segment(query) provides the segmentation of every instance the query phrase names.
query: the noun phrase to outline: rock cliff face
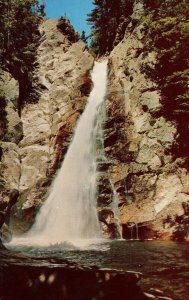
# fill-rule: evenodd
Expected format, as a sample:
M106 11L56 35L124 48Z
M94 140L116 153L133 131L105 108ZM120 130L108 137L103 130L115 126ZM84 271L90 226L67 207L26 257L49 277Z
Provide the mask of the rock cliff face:
M143 64L147 63L153 66L156 54L151 52L144 56L143 46L143 28L139 20L143 13L143 7L141 1L136 0L130 23L126 22L127 26L124 37L118 44L119 36L116 36L116 45L109 57L108 89L106 100L107 119L105 124L103 154L108 159L103 163L99 161L98 167L99 175L99 189L98 204L99 218L102 223L102 229L107 237L119 237L119 230L116 218L120 218L120 223L123 230L123 238L168 238L173 237L180 238L178 232L186 236L189 232L189 211L188 207L189 197L189 177L184 158L175 157L173 150L178 138L177 124L166 120L163 114L161 102L161 94L156 85L146 77L142 71ZM29 228L36 213L46 197L47 190L68 148L78 118L84 109L91 86L89 72L93 65L94 59L89 53L85 43L71 41L68 33L64 33L57 28L57 20L48 20L40 26L41 40L38 50L37 65L35 72L35 76L40 96L37 103L29 103L24 106L20 119L18 112L18 84L7 72L1 72L0 79L1 108L0 113L0 196L7 200L6 195L10 189L18 189L20 193L19 200L12 213L11 222L13 230L17 233L25 231ZM116 200L119 208L116 213Z
M185 167L184 158L174 158L173 148L176 142L178 136L177 129L177 124L166 120L161 109L161 97L160 92L155 84L145 77L141 70L144 63L153 64L155 61L155 53L149 53L144 58L143 51L143 29L139 21L136 26L134 21L139 20L144 11L140 1L136 1L131 23L127 27L124 38L114 49L109 57L109 77L108 94L106 103L108 118L105 133L105 151L110 163L109 173L116 190L119 203L121 223L123 226L123 235L127 238L131 238L131 228L139 227L139 238L170 237L179 225L175 220L175 215L184 216L183 203L189 202L189 176L188 171Z
M93 65L94 59L88 52L86 44L82 42L73 43L69 38L69 31L65 34L57 28L57 20L50 19L44 22L40 27L41 37L40 45L38 49L37 66L35 72L35 77L37 82L40 95L39 99L37 103L29 103L24 106L20 119L17 112L18 86L16 81L8 74L3 73L2 78L2 87L6 102L5 108L6 116L6 134L2 132L0 169L1 179L1 193L5 193L12 188L17 188L20 192L20 197L18 203L13 212L12 217L12 225L16 232L27 230L36 211L39 207L44 199L48 187L65 154L69 143L72 137L74 128L77 120L84 108L91 85L89 73Z

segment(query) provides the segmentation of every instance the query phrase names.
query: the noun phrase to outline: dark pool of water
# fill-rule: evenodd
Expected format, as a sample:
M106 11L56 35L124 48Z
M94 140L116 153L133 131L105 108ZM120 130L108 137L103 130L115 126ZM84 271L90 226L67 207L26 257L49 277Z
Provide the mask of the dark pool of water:
M106 241L88 249L79 250L66 244L53 246L46 248L38 248L18 246L10 249L33 258L37 258L39 265L43 258L56 258L60 264L65 260L89 266L96 266L102 268L110 268L126 270L138 271L143 273L143 278L139 283L144 290L152 287L161 289L165 291L167 295L171 296L177 300L189 300L189 244L185 243L164 242L158 241L131 241L117 240L110 242ZM46 263L53 264L50 261Z

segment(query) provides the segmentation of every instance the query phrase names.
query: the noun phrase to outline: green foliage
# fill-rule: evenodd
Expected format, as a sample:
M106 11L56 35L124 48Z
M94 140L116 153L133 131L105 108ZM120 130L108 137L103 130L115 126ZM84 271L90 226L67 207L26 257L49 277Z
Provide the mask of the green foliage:
M168 0L164 1L150 0L144 0L146 14L143 21L144 26L146 30L146 34L145 38L146 44L146 51L154 51L157 53L155 66L151 67L148 65L143 66L143 69L148 76L157 83L162 93L162 102L164 109L164 113L168 118L176 120L178 124L180 139L179 144L183 146L178 149L180 155L181 154L186 155L189 144L185 142L188 138L189 114L189 21L189 10L188 1L184 0Z
M133 6L133 0L94 0L93 3L95 7L92 12L88 14L88 18L87 20L89 25L91 25L92 33L93 39L92 37L91 47L95 53L101 55L107 52L110 52L113 48L114 42L116 37L117 29L123 17L126 18L132 14Z
M79 40L79 35L76 31L75 33L74 27L71 24L69 20L67 18L61 17L58 21L57 27L60 31L66 35L70 42L75 42Z
M33 68L35 60L37 45L38 45L39 37L38 27L41 20L41 16L44 16L44 6L39 4L39 0L0 0L0 9L1 13L0 24L0 42L1 46L0 55L0 64L1 68L8 71L12 74L14 78L18 80L20 85L20 90L22 93L25 89L24 95L20 94L20 102L22 103L24 99L28 97L29 91L31 88L31 81ZM23 85L25 88L24 90Z
M84 30L83 30L81 34L80 39L85 42L86 42L86 34Z
M162 3L153 11L151 10L154 6L155 1L144 1L148 3L147 8L147 14L144 20L144 23L148 32L147 37L148 43L147 47L157 52L157 61L152 75L160 86L163 94L164 95L165 105L172 103L172 113L174 113L174 109L180 109L182 105L182 100L186 101L188 97L189 69L189 23L187 20L189 16L189 10L186 6L184 11L183 4L187 2L183 0L181 1L170 0ZM149 2L151 3L148 8Z

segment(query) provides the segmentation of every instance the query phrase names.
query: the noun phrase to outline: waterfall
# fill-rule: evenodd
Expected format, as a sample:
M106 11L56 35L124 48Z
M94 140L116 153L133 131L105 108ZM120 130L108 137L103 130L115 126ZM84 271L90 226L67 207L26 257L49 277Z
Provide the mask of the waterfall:
M135 223L136 229L136 240L139 240L139 234L138 223Z
M122 238L122 229L120 223L120 213L118 205L118 199L116 191L111 179L110 180L111 187L112 189L113 197L111 205L112 210L114 213L114 217L116 221L118 233L119 237Z
M65 241L72 242L76 240L91 239L97 238L101 236L97 212L96 197L97 188L96 185L96 178L97 174L96 161L98 154L96 143L98 138L98 118L101 114L103 100L106 92L107 62L95 62L93 70L91 74L92 80L94 85L90 95L85 109L77 124L74 136L64 160L51 188L49 196L38 213L35 223L25 238L30 240L30 242L36 243L37 241L41 244L50 244L61 243Z
M129 229L130 227L130 240L139 240L139 232L138 223L133 222L129 222L127 226L128 226Z

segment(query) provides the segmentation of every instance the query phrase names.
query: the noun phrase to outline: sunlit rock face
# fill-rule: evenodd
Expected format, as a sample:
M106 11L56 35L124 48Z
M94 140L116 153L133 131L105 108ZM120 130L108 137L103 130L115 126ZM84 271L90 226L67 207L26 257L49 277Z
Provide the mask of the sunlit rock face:
M19 146L18 145L22 138L23 132L22 127L22 123L17 111L17 105L19 92L18 83L9 73L4 71L0 70L0 235L2 240L6 241L11 239L11 232L7 225L2 223L8 220L10 212L9 208L9 204L10 200L8 194L10 190L14 189L18 189L21 171L20 164ZM1 248L1 241L0 246Z
M175 216L184 214L182 202L189 202L189 186L185 183L189 181L189 175L182 158L174 158L172 149L175 145L178 134L176 124L165 119L162 112L161 97L160 92L155 84L147 78L142 72L142 66L144 62L153 65L155 61L155 53L150 53L144 57L142 40L143 34L141 23L134 27L130 24L127 29L124 38L114 49L109 57L109 80L108 95L106 103L107 111L107 120L105 134L105 153L109 160L110 164L108 172L115 187L119 201L121 217L121 223L125 226L129 222L137 223L139 226L139 238L170 238L175 229Z
M18 144L22 137L23 133L22 128L22 124L21 120L18 115L17 110L17 103L19 91L18 88L18 83L9 73L4 71L0 71L0 192L2 192L14 188L18 188L18 184L20 175L20 170L19 149Z
M17 112L18 86L16 81L8 74L4 74L2 86L7 86L6 91L6 132L2 132L1 155L0 169L1 171L1 181L4 189L9 190L13 188L19 189L21 195L17 206L14 210L12 218L12 224L16 232L25 231L29 227L37 209L43 201L45 197L47 189L66 152L72 136L77 121L85 106L91 87L91 82L89 73L93 66L94 61L93 57L89 54L86 44L80 41L76 42L70 41L69 33L65 34L57 28L57 20L50 19L41 24L40 28L41 36L37 57L37 62L34 77L38 83L39 98L36 103L28 103L23 107L20 120Z

